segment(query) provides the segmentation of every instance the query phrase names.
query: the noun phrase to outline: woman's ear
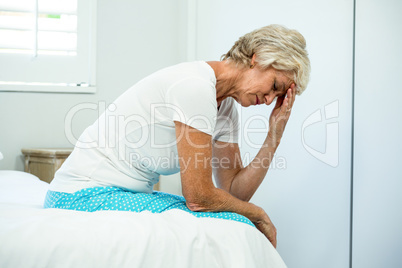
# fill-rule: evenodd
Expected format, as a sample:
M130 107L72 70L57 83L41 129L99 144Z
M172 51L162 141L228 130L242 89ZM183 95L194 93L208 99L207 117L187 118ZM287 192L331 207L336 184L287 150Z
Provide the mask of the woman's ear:
M253 67L256 63L256 54L254 53L251 60L251 64Z
M255 66L256 62L256 54L253 54L250 65L250 67L252 70Z

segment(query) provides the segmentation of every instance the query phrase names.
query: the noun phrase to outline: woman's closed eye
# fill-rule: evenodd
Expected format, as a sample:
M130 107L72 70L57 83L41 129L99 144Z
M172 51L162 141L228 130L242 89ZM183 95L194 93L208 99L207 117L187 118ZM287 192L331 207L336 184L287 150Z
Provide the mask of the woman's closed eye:
M277 91L276 82L274 82L273 87L273 91L276 92Z

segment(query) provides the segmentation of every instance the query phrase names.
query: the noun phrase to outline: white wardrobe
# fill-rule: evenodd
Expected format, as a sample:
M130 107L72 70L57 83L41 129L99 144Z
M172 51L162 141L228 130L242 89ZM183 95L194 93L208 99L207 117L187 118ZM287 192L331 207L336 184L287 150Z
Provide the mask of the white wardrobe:
M402 89L401 85L402 73L402 1L398 0L358 0L356 4L355 86L354 159L353 186L353 245L352 258L353 268L369 268L376 267L397 268L402 267L402 135Z
M278 250L289 267L306 268L335 268L402 267L402 166L399 162L402 148L401 136L402 126L402 87L398 85L402 74L402 18L402 1L364 0L301 0L270 1L266 0L194 0L187 2L188 20L187 39L189 59L218 60L240 36L256 28L270 24L281 24L298 30L305 36L312 66L311 81L305 93L297 98L281 144L265 180L251 201L267 210L278 231ZM239 108L242 122L240 145L243 159L248 162L254 157L265 137L268 127L267 123L272 107L260 107Z

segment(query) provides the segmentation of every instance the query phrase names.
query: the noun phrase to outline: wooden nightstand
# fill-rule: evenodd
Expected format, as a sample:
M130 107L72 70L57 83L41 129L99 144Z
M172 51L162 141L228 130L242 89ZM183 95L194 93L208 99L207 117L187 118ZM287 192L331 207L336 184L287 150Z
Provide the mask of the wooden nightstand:
M23 149L21 150L25 157L25 171L32 174L49 183L53 180L55 172L58 170L65 160L71 153L73 149L67 148L51 148L47 149Z
M21 150L25 157L25 171L38 177L42 180L49 183L53 180L55 172L58 170L65 160L71 153L73 149L64 148L64 149L57 148L41 149L25 149L25 148ZM160 183L154 184L154 190L160 190Z

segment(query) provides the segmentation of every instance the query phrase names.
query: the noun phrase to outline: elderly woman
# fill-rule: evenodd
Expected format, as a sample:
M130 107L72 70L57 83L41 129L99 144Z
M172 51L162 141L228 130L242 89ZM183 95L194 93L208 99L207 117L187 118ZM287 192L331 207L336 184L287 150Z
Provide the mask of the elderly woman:
M296 31L277 25L271 25L246 34L237 41L229 52L222 56L222 61L182 63L159 71L145 78L129 89L110 105L104 114L82 134L72 153L55 175L45 202L45 207L51 207L89 211L107 209L136 211L180 208L180 202L191 212L197 216L207 212L231 212L248 219L276 246L276 229L263 209L248 202L264 179L271 161L280 142L296 96L304 91L308 82L310 65L303 36ZM269 119L269 130L258 154L248 166L243 168L237 141L239 124L235 101L245 108L254 105L270 105L276 98L276 103ZM152 191L153 186L161 176L180 172L184 199L170 195ZM213 184L212 173L214 175L217 187ZM165 200L170 200L166 206Z

